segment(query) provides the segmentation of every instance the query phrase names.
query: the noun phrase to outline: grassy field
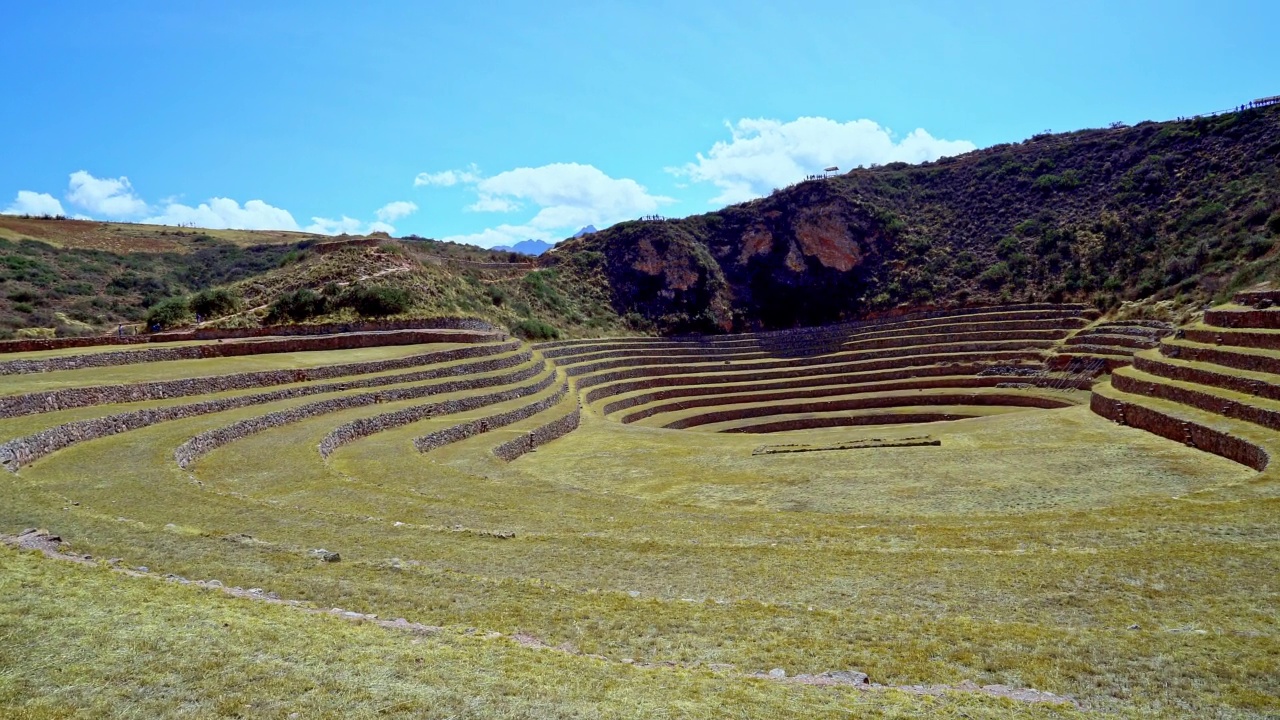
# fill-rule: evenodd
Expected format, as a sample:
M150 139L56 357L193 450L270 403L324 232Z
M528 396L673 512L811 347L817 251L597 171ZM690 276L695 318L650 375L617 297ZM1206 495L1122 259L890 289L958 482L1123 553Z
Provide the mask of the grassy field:
M1271 476L1093 415L1086 407L1006 412L950 423L814 430L761 436L680 431L618 423L589 405L578 431L508 464L488 450L574 406L572 397L528 420L421 455L412 446L414 437L549 397L555 386L489 408L427 418L354 441L323 460L316 444L337 425L467 393L384 403L312 417L234 441L180 470L172 451L197 433L352 390L171 421L68 447L4 479L0 535L44 527L96 561L76 564L0 548L0 716L480 717L1273 717L1280 713L1280 552L1280 497ZM201 361L218 373L313 362L284 354L113 368L113 381L160 379ZM68 420L175 402L167 400L29 416L0 423L5 439ZM757 455L754 449L795 443L818 446L924 436L940 445ZM757 677L776 669L790 677L856 669L884 688L828 687ZM1076 704L1029 703L974 690L992 684L1051 692ZM163 579L167 574L271 593L296 604L266 602ZM70 381L42 375L6 377L6 393L88 382L91 372ZM441 628L425 634L337 616L332 608ZM324 356L333 363L395 356L412 348L385 348ZM148 573L124 574L105 565L105 557ZM317 560L317 549L341 553L338 563Z

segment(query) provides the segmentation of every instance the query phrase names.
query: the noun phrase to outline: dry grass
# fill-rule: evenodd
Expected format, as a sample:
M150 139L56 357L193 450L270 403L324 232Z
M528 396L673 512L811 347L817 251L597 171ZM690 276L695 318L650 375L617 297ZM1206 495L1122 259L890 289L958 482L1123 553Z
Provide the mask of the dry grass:
M231 444L182 471L172 461L173 448L196 433L281 407L287 402L171 422L66 449L6 480L0 531L46 526L84 552L167 573L274 591L287 598L453 628L427 640L99 570L58 566L8 552L0 556L0 634L7 650L0 662L0 710L55 717L81 706L86 714L303 716L396 714L435 717L1057 717L1075 712L963 694L937 699L773 684L695 669L626 667L622 658L699 668L722 662L747 673L783 667L790 675L856 668L887 684L1000 683L1072 696L1095 716L1266 717L1280 713L1279 521L1277 486L1230 462L1097 418L1085 408L1010 413L940 425L815 430L766 438L623 426L588 410L579 431L509 465L487 450L536 419L423 456L412 450L411 438L476 414L426 420L353 443L322 462L314 445L338 422L399 407L395 403L314 418ZM752 456L758 445L923 435L938 437L942 446ZM609 660L531 650L465 635L461 628L529 635ZM309 554L318 547L341 552L342 562L323 564ZM251 359L218 359L224 373Z

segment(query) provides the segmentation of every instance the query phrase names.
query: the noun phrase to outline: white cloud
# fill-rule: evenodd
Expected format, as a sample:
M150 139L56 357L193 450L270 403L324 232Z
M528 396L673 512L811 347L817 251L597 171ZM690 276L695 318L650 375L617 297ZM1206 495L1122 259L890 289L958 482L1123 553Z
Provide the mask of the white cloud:
M447 240L489 246L529 239L561 239L587 225L605 227L619 221L653 213L664 205L675 202L672 198L652 194L635 180L611 177L594 166L575 163L556 163L537 167L515 168L484 179L471 170L454 175L471 174L471 178L465 181L478 195L477 200L465 209L469 211L511 213L531 204L537 208L536 213L524 223L506 224L477 233L447 237ZM433 174L423 173L419 177L438 177L454 171Z
M25 190L20 190L13 203L0 214L10 215L53 216L63 216L65 213L60 201L49 194Z
M98 178L81 169L70 175L67 199L73 204L86 210L91 214L120 219L135 217L147 213L149 209L146 203L134 194L131 184L127 177L111 178Z
M364 225L360 220L343 215L340 219L333 219L321 217L312 217L312 224L305 228L305 232L328 235L347 234L358 234Z
M202 228L217 229L279 230L297 231L299 227L292 215L286 210L271 205L261 200L250 200L241 205L233 199L216 197L193 207L174 202L168 203L160 214L144 219L142 223L168 225L188 225Z
M477 166L473 163L467 170L449 170L433 173L419 173L415 178L414 187L427 186L437 186L448 187L460 184L471 184L480 179L481 175Z
M408 201L393 201L378 209L375 213L379 220L385 223L389 223L412 214L419 209L415 203Z
M802 117L790 122L767 119L743 119L728 126L733 139L716 143L706 155L698 153L696 161L677 168L667 168L668 172L699 182L710 182L722 191L712 202L726 204L743 201L768 194L773 188L789 185L834 164L844 171L860 165L901 161L917 163L976 150L973 142L936 139L923 129L917 129L895 142L893 133L872 120L863 119L843 123L820 117Z

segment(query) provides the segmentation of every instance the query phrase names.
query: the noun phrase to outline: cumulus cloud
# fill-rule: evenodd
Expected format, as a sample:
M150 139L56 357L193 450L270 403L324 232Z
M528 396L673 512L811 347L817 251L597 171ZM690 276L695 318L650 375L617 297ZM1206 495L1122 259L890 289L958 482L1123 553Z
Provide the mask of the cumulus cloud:
M49 194L25 190L20 190L15 199L1 214L9 215L54 216L63 216L65 213L60 201Z
M148 206L142 199L135 195L129 179L124 176L117 178L98 178L86 171L81 170L70 174L67 198L70 202L94 215L117 219L136 217L149 212Z
M510 213L532 205L537 210L526 222L505 224L476 233L449 237L444 239L486 246L516 242L526 239L560 239L587 225L602 227L624 220L656 212L663 205L675 202L672 198L652 194L643 186L630 178L613 178L594 166L575 163L556 163L535 167L515 168L490 177L480 177L474 170L421 173L419 177L439 177L453 172L453 177L469 176L464 182L478 195L477 200L465 209L475 212Z
M415 178L414 187L429 186L437 186L448 187L460 184L471 184L480 179L481 175L477 166L473 164L464 170L449 170L433 173L421 172Z
M937 139L921 128L897 140L891 130L867 119L844 122L818 117L802 117L790 122L768 119L743 119L727 125L732 137L729 141L716 142L707 154L698 153L697 160L667 171L696 182L711 182L721 193L711 202L726 204L743 201L767 194L774 188L788 185L833 165L845 169L874 163L881 164L900 161L917 163L971 151L977 148L972 142Z
M290 212L259 200L250 200L241 205L234 199L216 197L194 207L170 201L160 214L144 219L144 223L166 225L185 225L213 229L281 230L295 231L300 228Z
M408 201L393 201L378 209L375 213L379 220L385 223L389 223L412 214L419 209L415 203Z

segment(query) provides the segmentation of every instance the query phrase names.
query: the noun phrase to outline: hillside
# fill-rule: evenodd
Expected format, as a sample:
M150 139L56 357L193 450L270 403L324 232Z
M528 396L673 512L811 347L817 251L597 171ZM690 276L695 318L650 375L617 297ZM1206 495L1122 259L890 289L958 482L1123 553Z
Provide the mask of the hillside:
M562 244L539 260L546 267L570 261L598 267L607 277L616 311L642 315L667 332L716 331L813 325L900 308L942 307L1013 301L1087 301L1108 309L1125 300L1176 300L1185 307L1228 295L1243 284L1273 277L1278 264L1273 251L1280 227L1280 106L1188 120L1050 134L916 166L898 163L800 183L758 200L685 219L629 222Z

